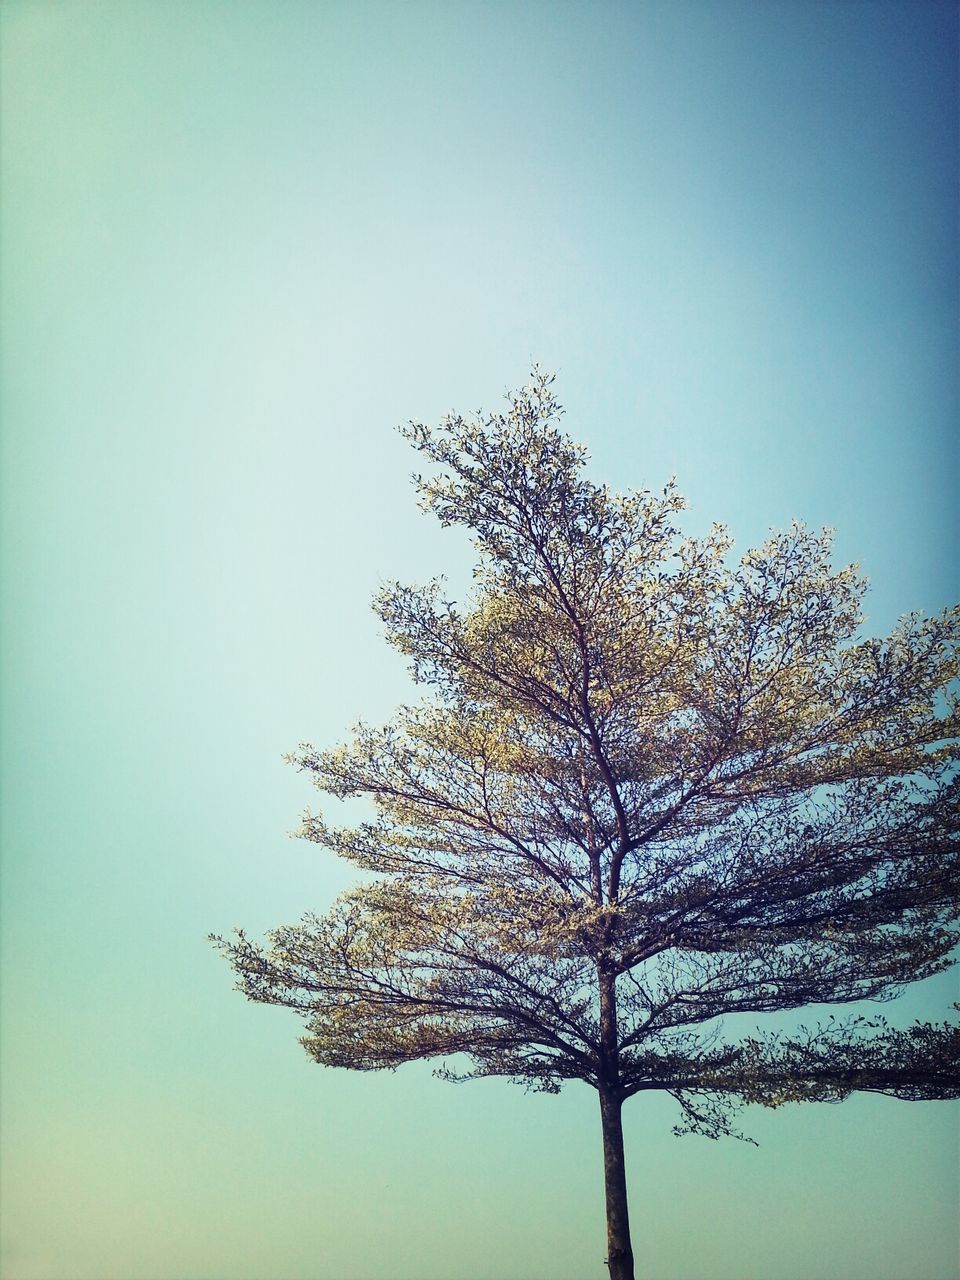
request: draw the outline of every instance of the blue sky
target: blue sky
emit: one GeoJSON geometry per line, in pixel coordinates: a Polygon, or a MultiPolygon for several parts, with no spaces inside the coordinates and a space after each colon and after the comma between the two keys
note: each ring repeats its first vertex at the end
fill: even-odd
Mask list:
{"type": "MultiPolygon", "coordinates": [[[[620,488],[679,480],[693,530],[723,520],[743,548],[796,517],[837,528],[838,560],[859,560],[872,581],[867,627],[881,634],[909,609],[936,610],[957,599],[957,6],[930,2],[354,3],[7,0],[2,17],[3,582],[2,1216],[5,1280],[572,1280],[604,1275],[599,1126],[586,1088],[542,1099],[494,1082],[450,1087],[416,1066],[382,1077],[321,1070],[305,1059],[293,1016],[244,1004],[204,935],[242,923],[252,934],[327,904],[351,873],[287,834],[314,793],[279,757],[299,742],[336,743],[359,716],[375,722],[411,694],[402,662],[384,647],[368,601],[381,580],[465,574],[466,546],[417,512],[407,477],[415,463],[395,424],[495,404],[538,363],[555,370],[571,433],[591,447],[593,473],[620,488]]],[[[635,1243],[643,1275],[660,1280],[944,1280],[957,1272],[958,1108],[856,1099],[747,1118],[760,1147],[671,1137],[672,1106],[635,1101],[626,1118],[635,1243]]],[[[941,1018],[960,993],[954,973],[911,995],[910,1011],[941,1018]]]]}

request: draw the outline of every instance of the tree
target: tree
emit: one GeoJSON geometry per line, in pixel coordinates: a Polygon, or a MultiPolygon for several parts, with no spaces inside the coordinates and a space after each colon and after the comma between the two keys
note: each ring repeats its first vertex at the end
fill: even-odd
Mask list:
{"type": "Polygon", "coordinates": [[[859,1089],[913,1099],[960,1097],[960,1028],[927,1023],[897,1031],[880,1019],[830,1017],[817,1029],[727,1036],[745,1016],[887,998],[948,966],[960,908],[955,677],[960,610],[904,618],[888,640],[858,638],[864,584],[855,567],[831,569],[829,536],[795,524],[731,565],[729,536],[717,525],[703,538],[682,537],[673,522],[684,504],[674,487],[619,496],[584,477],[585,452],[562,433],[551,378],[535,371],[531,384],[508,398],[507,412],[473,420],[451,415],[436,429],[413,423],[403,432],[434,469],[415,483],[424,509],[471,532],[480,561],[467,607],[446,600],[442,578],[422,589],[391,584],[375,600],[390,642],[406,656],[428,697],[380,730],[360,725],[351,744],[323,752],[304,745],[293,759],[329,797],[368,797],[373,817],[347,830],[308,812],[301,833],[371,874],[324,914],[273,931],[265,949],[244,936],[219,941],[250,1000],[294,1008],[306,1018],[305,1050],[320,1064],[372,1071],[419,1059],[470,1059],[468,1069],[441,1068],[446,1077],[506,1076],[548,1092],[577,1079],[597,1090],[602,1121],[610,1280],[633,1280],[620,1108],[639,1092],[665,1090],[681,1105],[680,1133],[728,1134],[738,1104],[840,1099],[859,1089]]]}

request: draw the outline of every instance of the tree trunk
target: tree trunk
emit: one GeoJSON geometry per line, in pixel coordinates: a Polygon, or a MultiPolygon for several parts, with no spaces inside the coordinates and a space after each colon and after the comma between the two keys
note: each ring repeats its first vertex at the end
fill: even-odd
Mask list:
{"type": "Polygon", "coordinates": [[[621,1114],[622,1099],[601,1089],[600,1095],[603,1141],[608,1250],[607,1263],[611,1280],[634,1280],[634,1262],[629,1227],[624,1152],[621,1114]]]}

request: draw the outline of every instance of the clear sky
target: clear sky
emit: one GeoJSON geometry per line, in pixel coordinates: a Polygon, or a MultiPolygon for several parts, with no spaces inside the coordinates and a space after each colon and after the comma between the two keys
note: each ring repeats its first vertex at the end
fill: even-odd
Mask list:
{"type": "MultiPolygon", "coordinates": [[[[417,512],[407,478],[414,464],[394,425],[497,402],[536,362],[555,370],[571,433],[590,444],[595,474],[622,488],[677,479],[691,501],[690,529],[725,520],[744,547],[795,517],[836,526],[839,559],[859,559],[872,581],[869,628],[883,633],[903,611],[939,609],[957,598],[957,6],[923,1],[674,0],[662,3],[300,3],[295,0],[5,0],[2,16],[3,572],[2,1224],[4,1280],[588,1280],[605,1276],[599,1123],[594,1095],[581,1085],[544,1099],[495,1081],[452,1087],[418,1066],[381,1076],[324,1070],[307,1062],[293,1014],[245,1004],[204,935],[243,923],[253,934],[327,904],[352,873],[288,834],[315,793],[279,757],[302,740],[330,745],[411,695],[402,662],[385,648],[367,602],[381,579],[464,573],[465,546],[417,512]]],[[[746,1116],[758,1146],[672,1138],[673,1104],[635,1100],[625,1114],[636,1253],[646,1280],[945,1280],[958,1274],[958,1107],[867,1099],[746,1116]]],[[[908,1012],[941,1018],[960,993],[954,973],[913,994],[908,1012]]]]}

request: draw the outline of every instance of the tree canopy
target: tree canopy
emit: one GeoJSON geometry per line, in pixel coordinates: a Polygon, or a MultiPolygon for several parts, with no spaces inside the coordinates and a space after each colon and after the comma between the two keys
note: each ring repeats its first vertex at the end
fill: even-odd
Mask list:
{"type": "Polygon", "coordinates": [[[304,745],[292,758],[327,796],[372,800],[370,820],[345,828],[308,813],[301,832],[372,875],[326,912],[274,930],[264,948],[241,932],[224,946],[249,999],[294,1008],[307,1019],[303,1044],[316,1062],[368,1071],[419,1059],[453,1060],[440,1070],[453,1077],[502,1075],[548,1091],[577,1078],[620,1101],[645,1090],[667,1090],[683,1107],[681,1130],[726,1133],[731,1103],[838,1099],[859,1088],[915,1099],[959,1096],[960,1030],[944,1023],[894,1030],[879,1018],[828,1018],[812,1031],[756,1032],[756,1015],[889,997],[948,966],[959,913],[957,644],[960,610],[904,618],[886,640],[861,636],[864,581],[856,566],[831,567],[831,535],[794,524],[734,561],[728,532],[716,525],[703,537],[682,536],[676,521],[684,503],[673,485],[620,495],[586,477],[586,453],[563,432],[551,378],[538,372],[498,413],[403,429],[431,470],[414,478],[421,504],[444,525],[469,529],[479,558],[468,602],[448,600],[443,578],[421,588],[390,584],[376,598],[376,610],[426,696],[379,729],[360,724],[351,743],[329,751],[304,745]]]}

